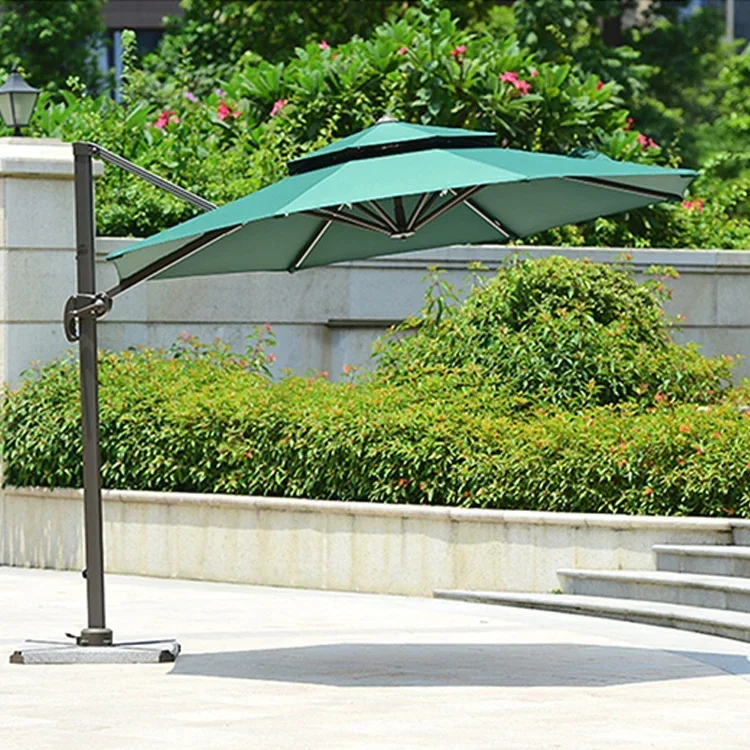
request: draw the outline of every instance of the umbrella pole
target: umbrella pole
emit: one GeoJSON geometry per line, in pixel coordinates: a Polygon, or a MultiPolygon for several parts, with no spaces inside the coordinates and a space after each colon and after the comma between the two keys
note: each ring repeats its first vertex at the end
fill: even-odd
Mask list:
{"type": "MultiPolygon", "coordinates": [[[[82,646],[111,646],[113,641],[113,633],[105,624],[102,503],[101,491],[97,354],[97,316],[92,314],[79,317],[80,384],[83,440],[83,479],[84,497],[86,580],[87,586],[88,627],[83,629],[76,642],[82,646]]],[[[96,291],[95,268],[95,229],[92,157],[88,149],[78,148],[74,149],[77,285],[78,295],[94,295],[96,291]]]]}
{"type": "Polygon", "coordinates": [[[237,230],[239,225],[206,233],[185,248],[153,264],[107,292],[96,293],[95,222],[94,203],[93,158],[98,157],[125,170],[203,210],[212,210],[216,205],[92,143],[76,141],[73,145],[74,156],[77,294],[69,298],[65,306],[63,323],[67,340],[79,343],[81,409],[82,415],[84,517],[88,626],[75,638],[76,644],[27,640],[10,657],[11,663],[61,664],[80,663],[141,663],[174,662],[180,651],[179,643],[171,639],[164,639],[114,644],[112,630],[105,626],[104,565],[97,356],[97,319],[110,311],[114,296],[157,274],[173,263],[209,244],[220,236],[237,230]]]}
{"type": "MultiPolygon", "coordinates": [[[[93,157],[99,157],[204,210],[212,210],[216,205],[149,172],[93,143],[77,142],[73,144],[74,158],[76,238],[77,296],[69,298],[65,311],[65,328],[68,339],[79,343],[81,409],[82,414],[85,551],[85,576],[87,584],[88,625],[76,639],[77,646],[113,646],[113,631],[106,627],[104,585],[103,521],[101,478],[97,353],[97,319],[110,310],[113,296],[131,285],[111,290],[112,295],[96,292],[95,226],[93,168],[93,157]]],[[[200,246],[237,227],[233,227],[219,232],[209,233],[201,239],[200,246]]],[[[173,660],[180,647],[175,643],[171,650],[165,651],[173,660]]],[[[166,264],[162,263],[149,274],[142,275],[141,281],[158,272],[166,264]]]]}

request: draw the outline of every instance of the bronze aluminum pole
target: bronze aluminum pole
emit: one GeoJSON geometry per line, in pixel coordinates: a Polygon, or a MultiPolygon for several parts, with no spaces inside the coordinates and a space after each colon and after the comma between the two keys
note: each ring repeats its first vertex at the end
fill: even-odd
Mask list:
{"type": "MultiPolygon", "coordinates": [[[[95,315],[86,315],[79,318],[80,379],[83,439],[83,473],[88,627],[82,630],[78,643],[83,646],[112,646],[112,632],[105,624],[102,507],[100,465],[97,354],[97,320],[95,315]]],[[[92,159],[89,144],[76,144],[74,146],[77,280],[79,295],[93,295],[96,291],[95,266],[95,228],[92,159]]]]}

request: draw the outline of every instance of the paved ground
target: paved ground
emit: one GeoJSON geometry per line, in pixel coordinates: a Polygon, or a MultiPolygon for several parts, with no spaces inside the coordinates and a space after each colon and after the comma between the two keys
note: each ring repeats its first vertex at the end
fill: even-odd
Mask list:
{"type": "Polygon", "coordinates": [[[0,749],[24,750],[277,748],[402,748],[576,748],[740,749],[750,747],[750,645],[665,629],[563,614],[536,612],[456,602],[108,576],[109,621],[117,638],[178,636],[184,650],[176,664],[36,666],[8,664],[8,656],[23,638],[56,638],[65,630],[79,632],[84,614],[85,586],[79,574],[0,568],[0,749]]]}

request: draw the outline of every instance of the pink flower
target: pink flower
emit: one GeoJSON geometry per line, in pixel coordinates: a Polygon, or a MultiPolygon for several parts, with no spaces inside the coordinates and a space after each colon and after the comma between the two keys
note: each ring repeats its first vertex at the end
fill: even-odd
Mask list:
{"type": "Polygon", "coordinates": [[[626,123],[623,127],[623,130],[627,131],[631,130],[635,122],[633,117],[628,117],[626,121],[626,123]]]}
{"type": "Polygon", "coordinates": [[[511,71],[499,75],[499,78],[502,82],[510,84],[524,96],[528,94],[531,88],[531,84],[524,80],[518,78],[518,73],[511,71]]]}
{"type": "Polygon", "coordinates": [[[322,50],[329,49],[330,45],[324,40],[322,40],[319,44],[319,48],[322,50]]]}
{"type": "Polygon", "coordinates": [[[180,123],[180,118],[171,110],[164,110],[159,115],[157,119],[153,124],[153,127],[162,130],[170,123],[180,123]]]}
{"type": "Polygon", "coordinates": [[[193,103],[197,102],[197,97],[191,92],[190,91],[186,91],[183,95],[187,100],[193,103]]]}
{"type": "Polygon", "coordinates": [[[538,70],[536,69],[531,69],[530,72],[530,77],[533,78],[537,77],[538,74],[538,70]]]}
{"type": "Polygon", "coordinates": [[[657,145],[646,135],[641,132],[636,140],[641,144],[641,148],[646,149],[653,148],[657,145]]]}
{"type": "Polygon", "coordinates": [[[697,199],[694,201],[683,201],[682,204],[683,207],[688,210],[694,210],[698,212],[702,212],[704,207],[704,203],[702,199],[697,199]]]}
{"type": "Polygon", "coordinates": [[[520,91],[521,95],[524,96],[528,94],[531,88],[531,84],[523,80],[519,80],[514,83],[515,88],[520,91]]]}
{"type": "Polygon", "coordinates": [[[226,97],[227,96],[226,92],[222,89],[218,87],[215,91],[216,95],[222,98],[226,97]]]}
{"type": "Polygon", "coordinates": [[[599,80],[596,86],[596,90],[598,91],[605,87],[605,83],[601,80],[599,80]]]}
{"type": "Polygon", "coordinates": [[[226,104],[223,100],[222,100],[217,108],[217,116],[219,120],[225,120],[231,114],[231,110],[226,104]]]}
{"type": "Polygon", "coordinates": [[[267,357],[267,361],[270,363],[275,363],[276,359],[276,358],[275,354],[271,353],[269,353],[267,357]]]}
{"type": "Polygon", "coordinates": [[[276,116],[287,104],[287,99],[278,99],[274,104],[271,110],[270,115],[272,117],[276,116]]]}
{"type": "Polygon", "coordinates": [[[403,46],[397,50],[396,54],[400,55],[404,55],[407,54],[408,50],[405,46],[403,46]]]}
{"type": "Polygon", "coordinates": [[[272,327],[270,323],[266,322],[264,325],[264,330],[269,333],[272,331],[272,327]]]}
{"type": "Polygon", "coordinates": [[[238,110],[233,110],[227,105],[223,99],[222,99],[217,109],[217,115],[218,119],[222,121],[226,119],[231,115],[233,118],[237,119],[242,113],[238,110]]]}
{"type": "Polygon", "coordinates": [[[457,62],[460,62],[467,49],[466,45],[457,45],[449,54],[456,59],[457,62]]]}

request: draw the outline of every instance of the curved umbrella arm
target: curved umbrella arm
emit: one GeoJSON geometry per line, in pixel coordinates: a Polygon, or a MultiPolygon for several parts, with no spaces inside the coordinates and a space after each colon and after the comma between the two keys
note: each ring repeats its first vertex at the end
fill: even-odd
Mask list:
{"type": "Polygon", "coordinates": [[[87,142],[77,142],[73,145],[77,153],[84,154],[100,159],[114,165],[175,196],[205,211],[216,209],[217,205],[139,166],[119,155],[114,153],[95,143],[87,142]]]}
{"type": "MultiPolygon", "coordinates": [[[[219,237],[230,233],[236,229],[236,225],[204,234],[196,240],[156,261],[105,292],[72,295],[65,304],[63,319],[64,332],[68,341],[75,342],[80,339],[80,321],[85,317],[101,318],[111,310],[114,297],[139,283],[148,279],[184,258],[209,244],[219,237]]],[[[95,143],[78,141],[73,144],[74,154],[85,159],[99,158],[122,169],[167,192],[205,211],[214,210],[217,205],[141,167],[95,143]]],[[[80,206],[79,209],[85,213],[89,210],[87,206],[80,206]]],[[[93,214],[90,218],[92,229],[95,225],[93,214]]]]}

